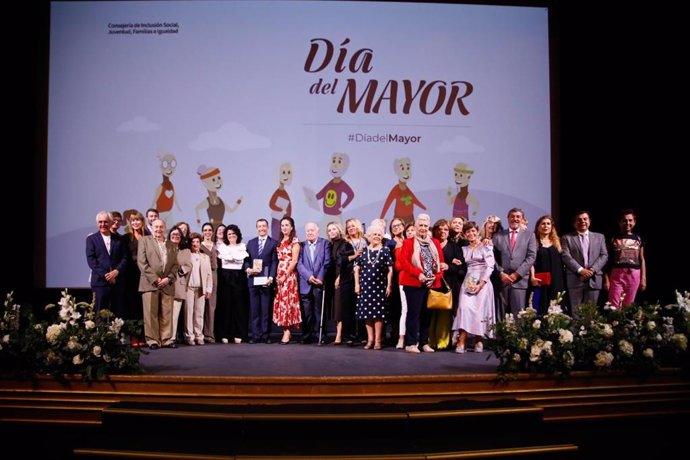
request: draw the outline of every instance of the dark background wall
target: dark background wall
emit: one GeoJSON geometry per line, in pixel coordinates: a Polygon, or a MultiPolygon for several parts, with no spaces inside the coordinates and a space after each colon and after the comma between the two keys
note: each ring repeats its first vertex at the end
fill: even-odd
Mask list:
{"type": "MultiPolygon", "coordinates": [[[[643,299],[651,301],[672,301],[674,289],[690,290],[690,283],[683,263],[690,254],[685,238],[688,233],[688,176],[683,166],[688,151],[683,134],[689,129],[680,123],[687,118],[681,96],[687,99],[680,63],[687,60],[687,51],[681,48],[681,16],[667,0],[636,7],[616,2],[553,0],[551,6],[554,137],[556,172],[554,213],[561,233],[572,230],[572,215],[577,209],[591,210],[592,230],[611,235],[616,229],[616,215],[620,208],[633,207],[638,211],[638,231],[647,241],[648,278],[649,288],[643,299]]],[[[35,254],[40,258],[44,248],[35,237],[37,230],[46,224],[42,206],[46,124],[49,14],[48,1],[22,2],[2,27],[4,92],[5,145],[0,177],[4,223],[1,236],[6,249],[0,284],[1,295],[14,288],[17,300],[41,304],[46,292],[36,289],[35,254]]],[[[114,177],[93,193],[117,193],[117,182],[114,177]]],[[[528,216],[532,225],[538,216],[528,216]]]]}

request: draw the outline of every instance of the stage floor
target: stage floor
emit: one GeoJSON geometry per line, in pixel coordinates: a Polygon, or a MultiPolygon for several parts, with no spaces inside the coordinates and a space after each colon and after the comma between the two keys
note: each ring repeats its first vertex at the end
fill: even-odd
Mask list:
{"type": "Polygon", "coordinates": [[[498,360],[488,351],[477,353],[470,351],[464,354],[458,354],[451,350],[417,354],[410,353],[387,346],[381,350],[367,350],[357,347],[309,344],[305,345],[293,342],[288,345],[273,344],[207,344],[203,346],[178,345],[177,349],[163,348],[152,351],[144,347],[148,354],[140,356],[144,375],[268,377],[307,377],[437,375],[451,375],[496,374],[498,360]]]}

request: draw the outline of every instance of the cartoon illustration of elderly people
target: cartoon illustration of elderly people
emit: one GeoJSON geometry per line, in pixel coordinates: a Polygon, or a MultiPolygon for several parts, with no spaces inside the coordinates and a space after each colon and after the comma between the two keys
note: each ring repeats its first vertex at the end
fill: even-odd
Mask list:
{"type": "Polygon", "coordinates": [[[459,162],[454,167],[454,180],[457,190],[454,197],[452,187],[448,187],[448,204],[452,204],[452,217],[462,217],[467,221],[469,218],[469,207],[472,206],[472,218],[476,216],[479,210],[479,202],[473,195],[469,194],[469,183],[474,172],[469,168],[467,164],[463,162],[459,162]]]}
{"type": "Polygon", "coordinates": [[[402,220],[406,223],[414,223],[414,207],[415,205],[426,211],[426,206],[419,201],[407,184],[411,177],[411,162],[410,158],[405,157],[403,158],[395,159],[393,164],[394,170],[398,177],[398,183],[393,186],[383,206],[380,216],[384,220],[391,204],[395,203],[393,218],[398,218],[402,220]]]}
{"type": "Polygon", "coordinates": [[[208,220],[215,228],[222,222],[226,213],[231,213],[235,211],[242,201],[241,195],[235,202],[235,207],[226,206],[223,200],[218,195],[218,191],[222,187],[223,183],[220,170],[216,167],[210,167],[202,165],[197,168],[197,173],[209,195],[199,203],[195,208],[196,222],[201,225],[201,220],[199,216],[199,211],[205,209],[208,216],[208,220]]]}
{"type": "Polygon", "coordinates": [[[151,207],[157,209],[159,213],[159,218],[165,222],[166,226],[170,226],[174,219],[172,213],[173,205],[177,206],[178,211],[182,211],[180,207],[175,194],[174,186],[170,179],[176,170],[177,164],[176,157],[172,154],[168,153],[158,156],[160,162],[159,166],[162,174],[162,183],[157,186],[151,207]]]}
{"type": "Polygon", "coordinates": [[[292,214],[292,204],[288,193],[285,188],[292,183],[293,172],[291,164],[289,162],[280,164],[278,170],[278,187],[269,199],[269,207],[271,211],[271,237],[279,241],[282,239],[280,228],[280,222],[283,217],[290,217],[292,214]]]}
{"type": "Polygon", "coordinates": [[[330,173],[333,178],[319,192],[314,195],[312,191],[305,187],[305,193],[308,205],[318,210],[318,200],[323,200],[322,207],[322,211],[324,215],[324,220],[337,221],[342,222],[342,212],[352,201],[355,197],[355,193],[342,177],[348,169],[350,162],[349,156],[345,153],[336,152],[331,155],[330,169],[330,173]],[[343,201],[343,195],[345,195],[345,199],[343,201]]]}

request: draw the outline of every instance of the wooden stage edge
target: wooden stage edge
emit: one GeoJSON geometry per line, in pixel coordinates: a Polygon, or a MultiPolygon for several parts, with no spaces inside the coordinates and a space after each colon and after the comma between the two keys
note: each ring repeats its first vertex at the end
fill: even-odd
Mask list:
{"type": "Polygon", "coordinates": [[[521,374],[513,381],[499,382],[495,374],[340,377],[245,377],[181,376],[113,376],[93,382],[84,382],[74,376],[58,379],[51,376],[39,376],[24,380],[0,379],[0,423],[34,423],[100,425],[102,411],[113,404],[125,402],[230,406],[264,404],[352,404],[381,403],[402,404],[429,403],[461,399],[476,401],[514,400],[523,402],[543,411],[544,422],[563,422],[610,419],[690,414],[690,377],[678,369],[664,369],[643,379],[618,372],[595,373],[591,372],[576,372],[565,378],[554,376],[521,374]]]}

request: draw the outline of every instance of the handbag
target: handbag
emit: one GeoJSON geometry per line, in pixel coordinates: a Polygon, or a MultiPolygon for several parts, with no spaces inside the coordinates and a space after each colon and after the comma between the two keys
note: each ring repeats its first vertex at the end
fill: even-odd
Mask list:
{"type": "Polygon", "coordinates": [[[541,280],[541,286],[549,286],[551,283],[551,273],[549,272],[539,272],[534,274],[534,278],[537,279],[541,280]]]}
{"type": "Polygon", "coordinates": [[[450,287],[444,278],[441,278],[446,288],[445,292],[438,290],[430,289],[428,293],[427,302],[427,309],[444,310],[452,310],[452,291],[450,287]]]}

